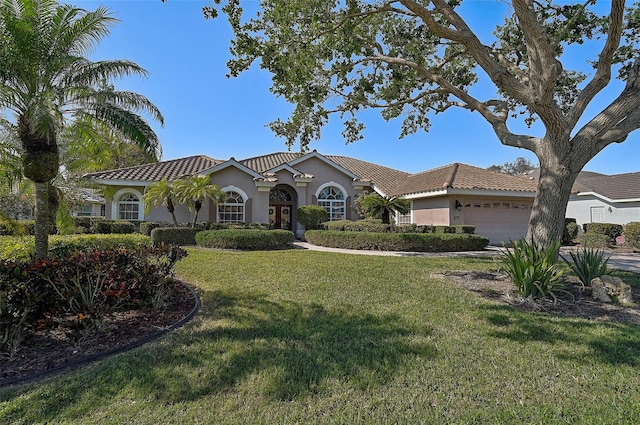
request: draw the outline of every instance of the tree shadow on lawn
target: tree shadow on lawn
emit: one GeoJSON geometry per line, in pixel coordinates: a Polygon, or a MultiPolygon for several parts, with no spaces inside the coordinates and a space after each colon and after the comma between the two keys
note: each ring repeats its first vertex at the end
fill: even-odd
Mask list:
{"type": "Polygon", "coordinates": [[[640,327],[636,324],[613,323],[601,321],[576,320],[537,313],[518,313],[512,307],[495,305],[483,307],[490,312],[482,317],[493,327],[489,333],[490,337],[506,339],[523,344],[532,341],[543,342],[551,345],[562,344],[571,349],[567,351],[567,355],[559,353],[558,357],[577,359],[582,357],[584,361],[591,362],[597,361],[614,365],[627,365],[633,367],[640,367],[640,327]]]}
{"type": "Polygon", "coordinates": [[[404,363],[406,358],[421,357],[427,360],[435,356],[435,347],[425,341],[431,331],[424,327],[409,327],[397,315],[376,315],[341,309],[327,309],[317,304],[303,304],[287,301],[274,302],[263,296],[217,292],[209,295],[214,301],[208,304],[200,320],[209,325],[188,335],[192,347],[200,347],[200,355],[189,357],[197,363],[193,367],[203,367],[200,382],[189,382],[180,395],[181,399],[196,399],[204,395],[228,390],[252,375],[265,395],[278,400],[288,400],[322,391],[322,385],[328,379],[346,380],[363,387],[387,381],[404,363]]]}
{"type": "Polygon", "coordinates": [[[39,413],[32,420],[54,419],[65,412],[91,411],[105,407],[105,400],[122,399],[144,400],[169,404],[192,401],[208,396],[233,391],[250,391],[274,400],[294,400],[331,390],[330,386],[346,384],[356,388],[364,388],[385,383],[408,362],[417,357],[427,361],[436,357],[436,348],[428,339],[431,331],[428,325],[407,325],[397,315],[377,315],[359,312],[347,307],[326,309],[322,305],[270,300],[266,297],[242,293],[231,294],[218,291],[203,294],[203,307],[194,322],[158,343],[143,347],[70,374],[63,378],[4,393],[0,401],[6,401],[30,389],[32,393],[12,402],[10,416],[28,421],[34,406],[39,406],[39,413]]]}

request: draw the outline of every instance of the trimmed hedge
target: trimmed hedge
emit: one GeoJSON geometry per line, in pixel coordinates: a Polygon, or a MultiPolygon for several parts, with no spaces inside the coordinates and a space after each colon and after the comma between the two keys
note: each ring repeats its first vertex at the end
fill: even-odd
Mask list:
{"type": "Polygon", "coordinates": [[[572,245],[578,234],[579,228],[575,218],[565,218],[565,226],[563,230],[562,243],[564,245],[572,245]]]}
{"type": "Polygon", "coordinates": [[[261,250],[284,249],[290,248],[294,240],[294,236],[293,232],[285,230],[261,230],[239,229],[227,229],[225,230],[212,230],[199,232],[195,237],[197,245],[210,248],[227,249],[256,250],[261,250]]]}
{"type": "Polygon", "coordinates": [[[378,219],[367,219],[355,221],[342,220],[327,222],[323,223],[323,228],[330,231],[368,232],[379,233],[429,233],[452,234],[473,234],[475,231],[475,226],[471,225],[456,225],[452,226],[438,225],[424,225],[408,224],[404,225],[384,224],[378,219]]]}
{"type": "Polygon", "coordinates": [[[203,229],[199,227],[191,228],[193,227],[159,227],[151,230],[151,242],[153,246],[159,246],[163,244],[176,245],[196,245],[195,235],[203,229]]]}
{"type": "Polygon", "coordinates": [[[587,232],[580,235],[577,239],[581,246],[585,248],[596,249],[607,248],[611,241],[609,236],[607,235],[594,232],[587,232]]]}
{"type": "Polygon", "coordinates": [[[127,249],[134,250],[150,246],[151,241],[149,237],[135,233],[131,234],[107,234],[85,235],[52,236],[50,239],[49,250],[50,255],[61,257],[66,256],[79,251],[102,251],[122,248],[127,249]]]}
{"type": "Polygon", "coordinates": [[[625,242],[635,248],[640,248],[640,222],[630,222],[625,225],[624,230],[625,242]]]}
{"type": "Polygon", "coordinates": [[[489,243],[489,239],[483,236],[467,234],[405,233],[346,232],[313,230],[305,232],[305,238],[309,243],[320,246],[348,249],[420,252],[441,252],[464,251],[483,250],[489,243]]]}
{"type": "Polygon", "coordinates": [[[618,224],[610,223],[585,223],[583,225],[585,233],[594,233],[608,236],[611,242],[615,242],[615,239],[623,233],[623,226],[618,224]]]}

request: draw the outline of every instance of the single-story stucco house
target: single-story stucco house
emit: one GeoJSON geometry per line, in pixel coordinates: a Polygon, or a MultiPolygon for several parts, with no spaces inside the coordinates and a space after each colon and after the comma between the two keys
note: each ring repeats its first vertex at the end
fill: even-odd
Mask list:
{"type": "Polygon", "coordinates": [[[575,218],[578,224],[597,222],[615,223],[624,225],[630,222],[640,222],[640,172],[611,175],[606,175],[593,172],[580,172],[573,187],[573,192],[568,203],[566,216],[575,218]]]}
{"type": "MultiPolygon", "coordinates": [[[[106,218],[117,219],[159,221],[171,221],[170,215],[164,206],[153,208],[148,214],[144,214],[143,195],[146,186],[162,179],[173,180],[192,175],[206,175],[227,194],[227,202],[217,205],[211,200],[205,203],[199,215],[201,221],[251,223],[271,223],[274,227],[288,229],[301,236],[305,230],[296,220],[296,211],[299,206],[313,204],[322,206],[328,211],[330,220],[357,219],[352,207],[355,198],[361,193],[374,191],[384,196],[400,196],[412,201],[410,214],[395,217],[398,224],[407,223],[441,225],[471,224],[476,226],[476,233],[488,236],[492,244],[517,239],[525,235],[537,185],[531,179],[494,172],[464,164],[457,163],[414,174],[409,173],[349,157],[326,155],[314,151],[307,153],[279,152],[241,160],[234,159],[220,160],[201,155],[88,174],[84,176],[95,183],[110,186],[114,195],[111,202],[107,202],[105,212],[106,218]]],[[[191,214],[185,205],[177,205],[175,211],[178,221],[189,222],[191,214]]]]}

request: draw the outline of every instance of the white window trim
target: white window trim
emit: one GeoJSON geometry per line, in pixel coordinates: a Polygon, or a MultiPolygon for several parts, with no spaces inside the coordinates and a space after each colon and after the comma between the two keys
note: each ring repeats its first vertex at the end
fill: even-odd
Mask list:
{"type": "MultiPolygon", "coordinates": [[[[414,223],[413,204],[413,200],[410,200],[410,209],[408,214],[405,215],[408,215],[410,218],[410,223],[408,224],[412,224],[414,223]]],[[[400,225],[399,220],[400,222],[400,217],[401,215],[396,211],[395,217],[396,225],[400,225]]]]}
{"type": "MultiPolygon", "coordinates": [[[[328,187],[335,187],[339,189],[342,193],[345,198],[341,201],[344,202],[344,220],[347,216],[347,203],[348,193],[343,186],[335,182],[331,181],[320,186],[316,191],[315,196],[318,206],[321,200],[319,196],[324,189],[328,187]]],[[[332,220],[331,216],[329,219],[332,220]]]]}
{"type": "MultiPolygon", "coordinates": [[[[248,199],[248,195],[241,189],[232,185],[228,185],[220,190],[226,193],[229,192],[235,192],[239,194],[243,199],[243,213],[242,211],[243,222],[246,222],[246,203],[248,199]]],[[[220,205],[226,205],[226,203],[222,203],[215,206],[216,212],[216,216],[217,222],[222,223],[222,222],[227,223],[226,221],[221,221],[221,218],[219,209],[220,205]]],[[[232,204],[235,205],[237,204],[232,204]]],[[[234,222],[229,222],[232,223],[234,222]]]]}
{"type": "Polygon", "coordinates": [[[233,191],[238,193],[239,194],[243,197],[243,202],[246,203],[249,197],[248,196],[243,190],[235,186],[231,185],[230,185],[221,189],[221,191],[226,193],[227,192],[233,191]]]}
{"type": "Polygon", "coordinates": [[[327,187],[332,186],[336,187],[341,190],[345,198],[345,203],[348,196],[348,192],[346,191],[344,187],[339,184],[332,181],[319,186],[319,187],[316,191],[315,195],[316,199],[318,199],[321,192],[327,187]]]}
{"type": "Polygon", "coordinates": [[[119,206],[119,200],[124,194],[131,193],[138,197],[139,201],[139,209],[138,214],[139,216],[137,221],[144,221],[145,218],[144,213],[145,208],[143,194],[136,189],[130,188],[123,188],[116,192],[112,199],[111,220],[118,220],[119,206]]]}

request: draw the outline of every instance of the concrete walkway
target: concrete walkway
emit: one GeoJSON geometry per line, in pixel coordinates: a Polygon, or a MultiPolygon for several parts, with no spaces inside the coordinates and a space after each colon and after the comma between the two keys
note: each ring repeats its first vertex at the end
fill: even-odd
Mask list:
{"type": "MultiPolygon", "coordinates": [[[[501,248],[493,246],[488,246],[486,250],[480,251],[450,252],[440,252],[436,253],[424,252],[406,252],[386,251],[354,250],[324,247],[312,245],[306,242],[297,241],[293,244],[300,249],[306,249],[318,251],[333,252],[348,254],[383,256],[412,257],[480,257],[495,257],[501,255],[501,248]]],[[[610,255],[608,262],[609,268],[620,269],[640,273],[640,253],[620,253],[607,250],[605,255],[610,255]]],[[[567,256],[572,247],[561,247],[561,256],[567,256]]]]}

